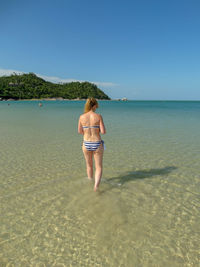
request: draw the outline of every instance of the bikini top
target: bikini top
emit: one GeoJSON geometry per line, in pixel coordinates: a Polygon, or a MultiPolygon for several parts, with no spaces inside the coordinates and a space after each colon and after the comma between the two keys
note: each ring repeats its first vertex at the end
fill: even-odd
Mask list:
{"type": "Polygon", "coordinates": [[[96,126],[82,126],[83,129],[93,128],[97,128],[100,129],[100,126],[98,125],[94,125],[96,126]]]}

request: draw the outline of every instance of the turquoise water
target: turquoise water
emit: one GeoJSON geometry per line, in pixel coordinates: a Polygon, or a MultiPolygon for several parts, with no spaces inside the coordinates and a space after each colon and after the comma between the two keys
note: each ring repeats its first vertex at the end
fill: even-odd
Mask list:
{"type": "Polygon", "coordinates": [[[193,266],[199,266],[200,254],[200,146],[200,102],[156,101],[130,101],[126,102],[110,101],[100,101],[99,111],[103,116],[108,133],[103,138],[106,145],[103,176],[99,193],[93,193],[93,184],[86,180],[85,165],[81,148],[82,137],[77,134],[77,121],[83,110],[84,101],[43,101],[43,106],[39,108],[37,100],[36,101],[0,102],[0,139],[1,151],[0,164],[1,168],[0,177],[0,266],[193,266]]]}

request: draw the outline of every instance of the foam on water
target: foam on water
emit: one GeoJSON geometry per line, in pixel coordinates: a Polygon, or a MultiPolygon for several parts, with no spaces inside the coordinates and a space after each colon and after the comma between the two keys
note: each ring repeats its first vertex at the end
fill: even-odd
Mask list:
{"type": "Polygon", "coordinates": [[[81,149],[81,137],[77,133],[77,121],[85,103],[81,101],[66,101],[44,102],[42,107],[38,107],[38,102],[18,102],[11,102],[9,107],[6,102],[0,102],[0,142],[1,146],[0,199],[0,266],[60,266],[198,266],[200,246],[200,197],[200,134],[200,102],[118,102],[100,101],[99,112],[103,115],[108,133],[103,137],[107,147],[104,157],[104,171],[99,193],[93,193],[93,183],[85,179],[85,165],[81,149]]]}

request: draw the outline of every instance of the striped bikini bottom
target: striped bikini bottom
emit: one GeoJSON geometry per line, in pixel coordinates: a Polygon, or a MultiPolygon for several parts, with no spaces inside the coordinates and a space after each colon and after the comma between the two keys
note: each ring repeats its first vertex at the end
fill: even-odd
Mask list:
{"type": "Polygon", "coordinates": [[[83,141],[84,146],[85,146],[88,151],[95,151],[99,148],[101,144],[104,146],[104,141],[102,140],[98,141],[83,141]]]}

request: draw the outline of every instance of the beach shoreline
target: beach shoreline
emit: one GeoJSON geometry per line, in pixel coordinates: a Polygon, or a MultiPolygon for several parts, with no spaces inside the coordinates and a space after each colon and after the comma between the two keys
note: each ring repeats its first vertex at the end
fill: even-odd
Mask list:
{"type": "MultiPolygon", "coordinates": [[[[78,99],[80,98],[72,99],[59,98],[61,97],[57,98],[45,98],[37,99],[39,98],[33,99],[35,98],[31,99],[11,99],[13,98],[7,99],[0,99],[0,101],[85,101],[88,99],[78,99]]],[[[113,99],[110,100],[106,99],[96,99],[99,101],[103,100],[104,101],[113,101],[113,99]]]]}

